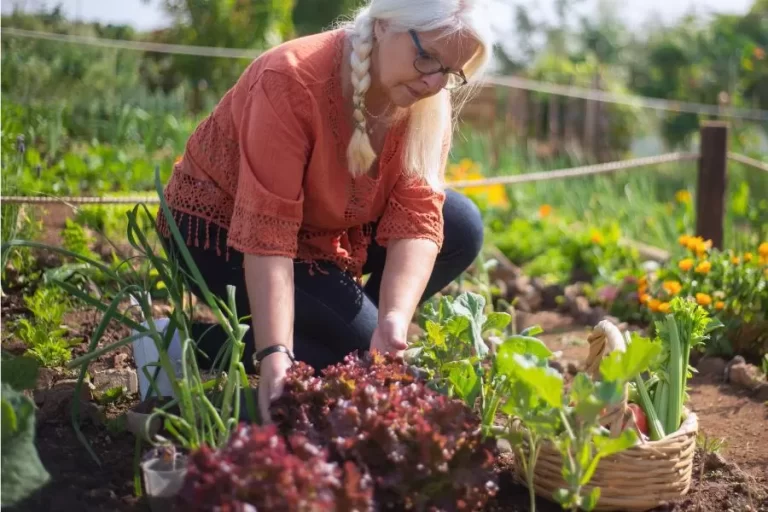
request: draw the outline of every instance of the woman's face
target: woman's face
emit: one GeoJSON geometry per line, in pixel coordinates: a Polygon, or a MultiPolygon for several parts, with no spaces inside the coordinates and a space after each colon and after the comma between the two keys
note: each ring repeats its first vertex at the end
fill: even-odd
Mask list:
{"type": "Polygon", "coordinates": [[[389,30],[385,22],[377,21],[374,28],[376,39],[372,65],[380,86],[389,97],[390,101],[400,108],[407,108],[416,102],[439,92],[450,80],[460,84],[464,81],[462,69],[478,49],[478,41],[465,33],[457,33],[447,37],[441,37],[438,31],[424,32],[396,32],[389,30]]]}

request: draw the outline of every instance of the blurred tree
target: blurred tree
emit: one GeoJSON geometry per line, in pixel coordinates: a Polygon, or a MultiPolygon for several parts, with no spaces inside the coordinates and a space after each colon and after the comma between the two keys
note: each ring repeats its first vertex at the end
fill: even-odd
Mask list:
{"type": "Polygon", "coordinates": [[[365,3],[365,0],[295,0],[295,5],[293,11],[293,22],[297,35],[306,35],[322,31],[331,28],[335,22],[342,18],[349,17],[353,14],[355,10],[365,3]]]}
{"type": "MultiPolygon", "coordinates": [[[[295,0],[161,0],[160,3],[173,22],[171,27],[154,35],[156,40],[170,43],[202,46],[253,49],[266,49],[295,35],[291,16],[295,0]]],[[[191,105],[193,112],[198,113],[203,109],[203,98],[205,91],[210,89],[213,94],[220,95],[231,86],[249,63],[246,59],[217,58],[175,55],[171,56],[155,56],[156,60],[171,61],[160,65],[165,75],[162,86],[174,88],[182,81],[187,81],[193,91],[191,105]]],[[[147,4],[152,0],[142,0],[147,4]]]]}

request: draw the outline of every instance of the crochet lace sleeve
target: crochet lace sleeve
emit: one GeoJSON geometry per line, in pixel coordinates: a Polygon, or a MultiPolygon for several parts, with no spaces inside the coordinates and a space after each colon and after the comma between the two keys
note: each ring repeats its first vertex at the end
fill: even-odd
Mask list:
{"type": "Polygon", "coordinates": [[[233,216],[230,222],[228,245],[248,254],[285,256],[295,258],[298,250],[298,233],[302,222],[303,200],[303,176],[311,145],[311,126],[309,120],[309,97],[307,91],[293,79],[276,72],[266,71],[250,89],[240,111],[233,112],[238,133],[239,153],[239,169],[233,216]]]}
{"type": "MultiPolygon", "coordinates": [[[[427,239],[432,241],[441,249],[444,238],[443,206],[445,199],[445,193],[435,189],[423,180],[401,175],[398,180],[388,200],[387,205],[377,228],[376,240],[379,245],[386,247],[390,240],[399,239],[427,239]]],[[[447,160],[451,139],[450,130],[443,139],[443,147],[440,171],[441,182],[447,160]]]]}

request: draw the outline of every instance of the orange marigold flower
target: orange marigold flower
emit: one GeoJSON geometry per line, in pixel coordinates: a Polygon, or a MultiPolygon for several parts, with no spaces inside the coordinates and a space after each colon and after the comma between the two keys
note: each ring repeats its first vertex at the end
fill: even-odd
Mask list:
{"type": "Polygon", "coordinates": [[[642,304],[644,304],[650,301],[651,299],[650,295],[646,293],[641,293],[643,294],[639,294],[639,302],[642,304]]]}
{"type": "Polygon", "coordinates": [[[715,309],[718,310],[723,310],[725,307],[725,302],[723,301],[717,301],[715,304],[715,309]]]}
{"type": "Polygon", "coordinates": [[[686,272],[692,269],[694,265],[694,263],[693,259],[687,258],[682,260],[681,260],[678,265],[678,266],[681,270],[686,272]]]}
{"type": "Polygon", "coordinates": [[[751,262],[753,258],[753,254],[750,252],[748,252],[743,255],[743,260],[746,262],[751,262]]]}
{"type": "Polygon", "coordinates": [[[737,256],[732,256],[731,259],[732,264],[737,265],[739,265],[741,262],[741,258],[737,256]]]}
{"type": "Polygon", "coordinates": [[[712,302],[712,297],[709,295],[705,293],[698,293],[695,295],[697,303],[702,306],[707,306],[711,304],[712,302]]]}
{"type": "Polygon", "coordinates": [[[602,235],[598,232],[593,230],[590,237],[590,241],[595,244],[601,244],[603,243],[603,239],[602,235]]]}
{"type": "Polygon", "coordinates": [[[651,311],[654,312],[658,312],[660,307],[662,303],[659,299],[650,299],[648,302],[648,306],[651,311]]]}
{"type": "Polygon", "coordinates": [[[692,237],[689,235],[683,234],[678,239],[678,243],[682,246],[687,248],[688,244],[692,237]]]}
{"type": "Polygon", "coordinates": [[[680,282],[673,280],[668,280],[663,282],[662,286],[667,293],[671,295],[676,295],[682,290],[682,286],[680,282]]]}
{"type": "Polygon", "coordinates": [[[696,267],[695,272],[698,273],[702,274],[706,274],[710,272],[712,266],[711,262],[705,260],[705,261],[700,262],[696,267]]]}
{"type": "Polygon", "coordinates": [[[669,302],[663,302],[658,305],[658,311],[665,314],[670,312],[671,307],[669,302]]]}
{"type": "Polygon", "coordinates": [[[543,218],[548,217],[552,212],[552,206],[548,204],[544,204],[539,207],[539,216],[543,218]]]}
{"type": "Polygon", "coordinates": [[[768,242],[764,242],[759,245],[758,250],[758,254],[762,257],[768,257],[768,242]]]}

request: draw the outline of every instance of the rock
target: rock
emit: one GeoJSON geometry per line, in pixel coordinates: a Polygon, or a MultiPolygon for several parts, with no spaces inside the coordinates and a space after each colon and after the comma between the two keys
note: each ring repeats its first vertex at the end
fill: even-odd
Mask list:
{"type": "Polygon", "coordinates": [[[571,361],[567,361],[566,369],[568,374],[573,375],[575,375],[580,371],[581,367],[581,363],[579,362],[571,361]]]}
{"type": "Polygon", "coordinates": [[[520,275],[510,282],[510,291],[517,295],[525,294],[529,292],[533,287],[531,280],[528,276],[520,275]]]}
{"type": "Polygon", "coordinates": [[[592,312],[592,308],[587,298],[583,296],[576,297],[571,310],[573,315],[580,321],[585,323],[589,322],[592,312]]]}
{"type": "Polygon", "coordinates": [[[714,376],[720,379],[723,378],[727,362],[723,359],[719,357],[709,356],[703,356],[696,366],[698,372],[703,376],[714,376]]]}
{"type": "MultiPolygon", "coordinates": [[[[33,394],[35,403],[40,406],[47,402],[51,401],[64,399],[67,395],[72,396],[74,395],[77,383],[77,379],[66,379],[59,381],[47,388],[40,388],[35,390],[33,394]]],[[[80,396],[81,400],[86,401],[92,400],[92,387],[89,383],[84,381],[80,390],[80,396]]]]}
{"type": "Polygon", "coordinates": [[[564,294],[564,290],[561,286],[554,284],[548,284],[540,278],[534,278],[532,281],[533,286],[539,293],[542,299],[542,308],[551,309],[556,309],[560,305],[558,298],[564,294]]]}
{"type": "Polygon", "coordinates": [[[548,363],[549,367],[553,368],[554,369],[560,373],[563,374],[567,371],[565,367],[560,360],[550,360],[548,363]]]}
{"type": "Polygon", "coordinates": [[[497,441],[497,447],[500,453],[512,453],[513,449],[510,443],[507,439],[499,438],[497,441]]]}
{"type": "Polygon", "coordinates": [[[53,387],[55,381],[56,373],[53,369],[44,367],[40,367],[38,371],[38,375],[35,390],[47,390],[53,387]]]}
{"type": "Polygon", "coordinates": [[[129,359],[129,355],[126,353],[119,353],[114,356],[113,363],[114,369],[124,369],[127,365],[127,360],[129,359]]]}
{"type": "Polygon", "coordinates": [[[760,402],[768,402],[768,383],[762,382],[754,391],[754,399],[760,402]]]}
{"type": "Polygon", "coordinates": [[[704,461],[706,471],[710,471],[720,469],[726,466],[727,463],[720,453],[714,452],[710,452],[707,456],[705,462],[704,461]]]}
{"type": "MultiPolygon", "coordinates": [[[[37,415],[37,422],[42,423],[60,421],[69,422],[72,401],[75,397],[76,380],[65,380],[57,382],[51,389],[35,391],[35,401],[38,406],[37,415]]],[[[80,417],[89,419],[95,423],[101,423],[101,414],[99,410],[91,401],[91,389],[89,383],[84,383],[79,396],[77,397],[80,401],[80,417]]]]}
{"type": "Polygon", "coordinates": [[[133,394],[138,393],[138,377],[135,369],[131,368],[123,368],[121,369],[110,369],[94,373],[93,378],[93,383],[97,392],[102,393],[110,389],[117,387],[123,387],[127,389],[128,394],[133,394]]]}
{"type": "Polygon", "coordinates": [[[728,372],[728,381],[739,386],[749,390],[755,390],[763,384],[759,370],[753,365],[739,362],[731,366],[728,372]]]}

